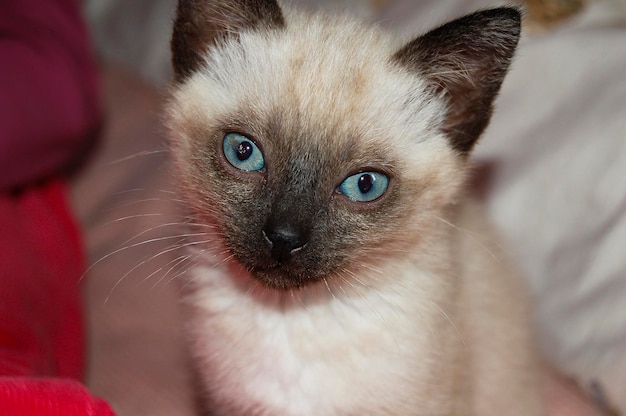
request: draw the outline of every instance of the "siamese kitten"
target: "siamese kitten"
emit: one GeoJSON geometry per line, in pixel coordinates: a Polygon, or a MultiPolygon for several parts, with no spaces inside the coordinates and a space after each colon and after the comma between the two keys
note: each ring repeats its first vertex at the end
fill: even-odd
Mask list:
{"type": "Polygon", "coordinates": [[[541,414],[535,369],[522,288],[518,287],[490,239],[479,209],[464,193],[469,153],[490,119],[492,105],[518,42],[521,17],[516,9],[502,8],[479,12],[452,22],[406,43],[383,31],[343,17],[304,14],[279,6],[275,0],[179,1],[172,42],[175,77],[167,113],[176,173],[189,214],[189,254],[192,263],[184,286],[191,348],[208,412],[217,415],[424,415],[531,416],[541,414]]]}

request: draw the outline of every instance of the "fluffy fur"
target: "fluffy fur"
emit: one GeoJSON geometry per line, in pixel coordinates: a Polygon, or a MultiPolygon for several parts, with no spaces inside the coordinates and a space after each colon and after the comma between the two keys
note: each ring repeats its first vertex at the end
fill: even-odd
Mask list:
{"type": "Polygon", "coordinates": [[[180,191],[189,207],[190,251],[194,261],[185,285],[191,349],[211,415],[541,415],[523,289],[515,283],[476,206],[463,194],[468,153],[490,118],[492,104],[517,43],[520,15],[513,9],[482,12],[445,26],[407,43],[346,17],[311,16],[280,8],[274,1],[209,2],[186,0],[180,2],[172,43],[176,76],[167,116],[180,191]],[[230,165],[221,150],[224,137],[229,132],[243,133],[259,146],[267,163],[261,172],[242,172],[230,165]],[[350,200],[336,190],[345,177],[361,171],[380,171],[391,179],[385,195],[366,204],[350,200]],[[307,243],[287,261],[274,261],[264,233],[269,224],[296,230],[307,243]]]}

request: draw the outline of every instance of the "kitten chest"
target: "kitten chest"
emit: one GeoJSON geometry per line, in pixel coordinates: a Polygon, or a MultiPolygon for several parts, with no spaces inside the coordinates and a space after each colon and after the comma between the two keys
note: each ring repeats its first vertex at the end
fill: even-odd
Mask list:
{"type": "MultiPolygon", "coordinates": [[[[453,374],[451,346],[460,345],[458,335],[433,299],[421,299],[401,281],[387,292],[362,292],[358,295],[332,291],[332,287],[321,287],[319,293],[292,295],[283,299],[269,297],[260,301],[250,293],[240,292],[223,272],[212,269],[198,269],[204,283],[195,288],[189,300],[196,312],[193,316],[193,352],[199,360],[208,364],[199,368],[204,380],[210,380],[219,400],[267,410],[271,414],[297,415],[318,414],[371,414],[375,405],[376,414],[392,414],[398,411],[398,403],[406,404],[403,414],[410,414],[427,403],[440,411],[447,389],[452,387],[448,375],[453,374]]],[[[239,408],[235,411],[256,414],[253,408],[239,408]]]]}

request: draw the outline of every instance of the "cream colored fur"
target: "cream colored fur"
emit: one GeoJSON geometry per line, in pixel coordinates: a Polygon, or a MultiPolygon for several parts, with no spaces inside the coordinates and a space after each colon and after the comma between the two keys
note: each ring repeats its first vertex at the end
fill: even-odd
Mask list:
{"type": "MultiPolygon", "coordinates": [[[[207,265],[195,268],[190,277],[191,295],[186,299],[193,353],[204,384],[213,390],[223,406],[217,414],[238,415],[477,415],[541,415],[539,387],[523,301],[523,291],[510,277],[501,257],[491,251],[483,228],[477,234],[462,228],[470,224],[456,223],[461,230],[453,231],[442,222],[439,232],[457,234],[462,265],[449,262],[455,247],[428,246],[429,255],[415,254],[393,262],[386,267],[358,277],[363,282],[385,281],[384,285],[338,282],[289,293],[274,293],[255,285],[246,272],[235,267],[214,267],[207,265]],[[458,285],[451,285],[455,268],[462,275],[458,285]],[[242,280],[251,289],[247,292],[239,286],[242,280]]],[[[467,220],[481,220],[475,214],[466,211],[467,220]]]]}
{"type": "Polygon", "coordinates": [[[217,232],[201,235],[190,250],[196,264],[188,273],[185,302],[192,353],[203,388],[210,392],[212,415],[385,415],[533,416],[541,414],[531,335],[528,329],[525,290],[517,285],[477,206],[461,195],[465,164],[436,129],[446,109],[442,100],[425,92],[425,81],[390,63],[389,57],[403,44],[384,33],[344,18],[311,17],[289,12],[285,18],[289,23],[281,33],[246,33],[208,55],[205,67],[174,91],[168,109],[168,123],[172,137],[176,171],[187,202],[212,229],[219,230],[221,220],[216,214],[222,201],[216,200],[191,161],[202,144],[202,132],[216,130],[220,120],[241,113],[253,123],[267,118],[277,107],[297,113],[302,130],[327,139],[320,146],[334,146],[355,136],[363,139],[362,145],[387,149],[400,186],[414,188],[414,198],[405,204],[392,245],[370,249],[358,265],[347,265],[334,276],[298,290],[276,291],[262,287],[242,266],[232,260],[217,232]],[[313,51],[307,48],[312,42],[321,45],[313,51]]]}

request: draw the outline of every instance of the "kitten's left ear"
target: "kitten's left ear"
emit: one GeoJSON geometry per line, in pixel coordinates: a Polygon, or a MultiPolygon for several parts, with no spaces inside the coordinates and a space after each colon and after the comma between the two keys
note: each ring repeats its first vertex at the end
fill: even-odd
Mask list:
{"type": "Polygon", "coordinates": [[[172,61],[174,70],[175,82],[182,82],[202,66],[206,54],[213,47],[231,38],[237,38],[243,31],[268,30],[282,28],[285,24],[282,12],[276,0],[179,0],[176,12],[171,42],[172,61]]]}
{"type": "Polygon", "coordinates": [[[444,25],[412,41],[393,56],[395,60],[410,70],[425,76],[434,94],[443,94],[447,100],[448,110],[443,127],[454,148],[464,154],[469,152],[487,125],[491,116],[493,102],[499,90],[519,40],[521,17],[519,11],[513,8],[498,8],[474,13],[444,25]]]}

